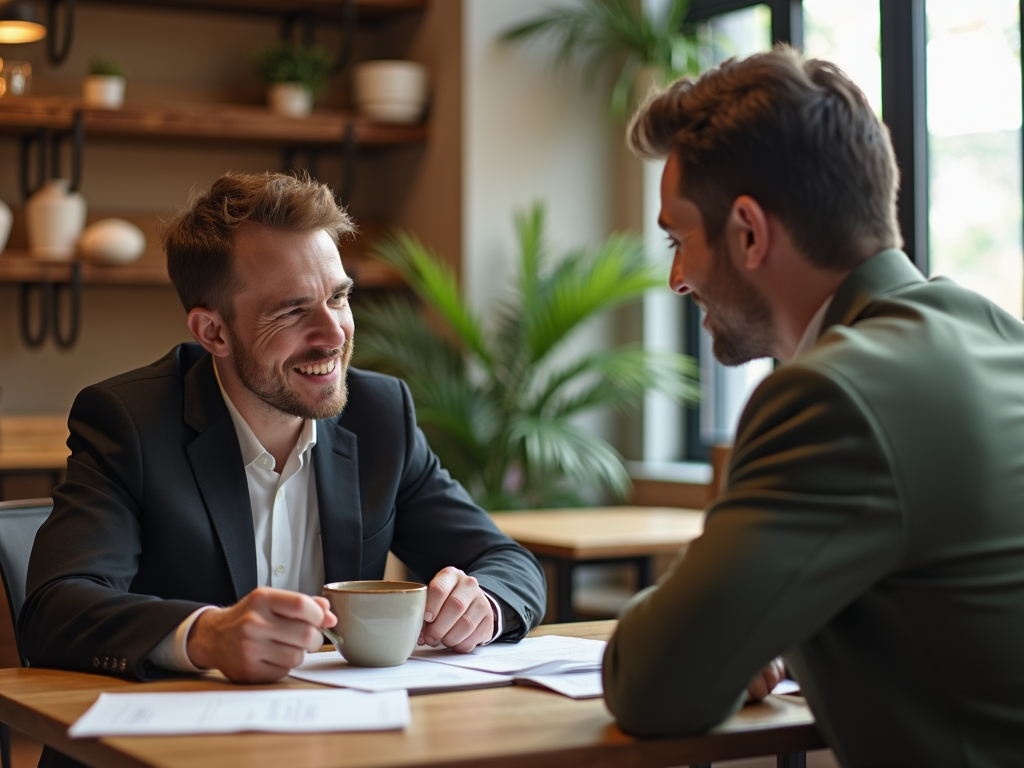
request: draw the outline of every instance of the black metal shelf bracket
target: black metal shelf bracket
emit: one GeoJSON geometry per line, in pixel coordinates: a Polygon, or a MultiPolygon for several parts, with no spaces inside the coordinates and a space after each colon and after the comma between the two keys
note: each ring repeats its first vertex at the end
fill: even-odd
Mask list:
{"type": "Polygon", "coordinates": [[[52,295],[52,285],[48,280],[37,283],[20,283],[20,329],[23,342],[30,348],[36,349],[42,346],[48,334],[51,315],[52,295]],[[35,330],[31,329],[30,313],[33,293],[38,293],[38,320],[35,330]]]}
{"type": "Polygon", "coordinates": [[[75,0],[48,0],[48,40],[47,45],[49,61],[57,67],[65,61],[69,53],[74,33],[74,14],[75,0]],[[64,18],[62,26],[62,35],[58,36],[57,31],[57,22],[60,5],[64,5],[64,18]]]}
{"type": "MultiPolygon", "coordinates": [[[[20,329],[23,342],[30,348],[37,349],[43,345],[51,330],[56,347],[69,350],[76,342],[80,331],[82,279],[81,262],[72,262],[70,280],[66,283],[55,283],[49,280],[23,282],[20,286],[20,329]],[[66,292],[67,318],[63,317],[61,296],[66,292]],[[31,322],[32,306],[37,303],[36,323],[31,322]]],[[[63,143],[70,136],[72,141],[69,191],[77,191],[81,185],[84,138],[83,112],[79,110],[75,113],[72,128],[62,131],[42,130],[22,137],[20,157],[20,183],[23,200],[27,201],[48,179],[61,177],[61,159],[63,143]],[[33,150],[35,154],[35,175],[31,171],[33,150]]]]}
{"type": "Polygon", "coordinates": [[[357,144],[355,136],[355,124],[353,120],[346,124],[343,148],[343,173],[340,200],[346,206],[351,199],[355,183],[355,172],[357,153],[357,144]]]}

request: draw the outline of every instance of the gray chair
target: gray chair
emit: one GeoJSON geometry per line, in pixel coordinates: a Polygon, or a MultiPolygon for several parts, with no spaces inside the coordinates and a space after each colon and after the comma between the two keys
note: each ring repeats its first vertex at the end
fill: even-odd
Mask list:
{"type": "MultiPolygon", "coordinates": [[[[29,559],[37,531],[52,509],[52,499],[40,499],[0,502],[0,571],[8,603],[16,644],[18,617],[26,596],[26,584],[29,559]]],[[[11,768],[10,743],[10,731],[7,723],[0,723],[0,767],[11,768]]],[[[19,658],[23,666],[27,665],[18,645],[19,658]]]]}

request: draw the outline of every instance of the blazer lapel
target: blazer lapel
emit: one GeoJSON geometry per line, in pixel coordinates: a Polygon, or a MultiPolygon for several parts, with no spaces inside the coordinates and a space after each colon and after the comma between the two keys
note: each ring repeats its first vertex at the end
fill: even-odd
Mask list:
{"type": "Polygon", "coordinates": [[[184,388],[184,414],[186,423],[200,434],[185,449],[213,527],[225,556],[237,601],[257,587],[254,531],[248,487],[237,437],[232,420],[217,385],[211,356],[207,355],[186,374],[184,388]]]}
{"type": "Polygon", "coordinates": [[[317,494],[326,582],[357,580],[361,574],[362,542],[362,515],[359,488],[357,440],[355,435],[332,420],[317,421],[317,443],[313,450],[313,462],[317,494]]]}
{"type": "Polygon", "coordinates": [[[917,282],[925,282],[925,279],[904,253],[896,248],[881,252],[858,266],[839,287],[825,316],[819,337],[831,326],[839,324],[849,326],[857,320],[869,304],[881,295],[917,282]]]}

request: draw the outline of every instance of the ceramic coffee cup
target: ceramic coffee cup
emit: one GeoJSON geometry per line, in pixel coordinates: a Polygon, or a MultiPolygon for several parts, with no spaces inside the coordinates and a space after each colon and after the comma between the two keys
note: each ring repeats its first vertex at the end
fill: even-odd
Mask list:
{"type": "Polygon", "coordinates": [[[329,601],[338,621],[330,636],[336,648],[351,665],[370,667],[397,666],[403,664],[411,655],[422,627],[426,597],[426,586],[415,582],[395,581],[350,581],[325,584],[322,593],[329,601]]]}

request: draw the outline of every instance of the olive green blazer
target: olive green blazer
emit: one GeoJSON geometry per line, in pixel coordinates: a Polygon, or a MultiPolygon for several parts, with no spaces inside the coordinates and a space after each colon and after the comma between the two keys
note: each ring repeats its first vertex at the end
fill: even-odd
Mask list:
{"type": "Polygon", "coordinates": [[[864,262],[841,285],[828,309],[819,342],[801,358],[780,367],[755,390],[740,421],[725,494],[710,505],[705,532],[656,587],[643,591],[627,606],[604,659],[606,703],[626,731],[648,735],[700,732],[739,708],[749,679],[779,653],[799,680],[825,739],[845,766],[1024,766],[1024,324],[980,296],[942,278],[925,281],[902,252],[889,249],[864,262]]]}

